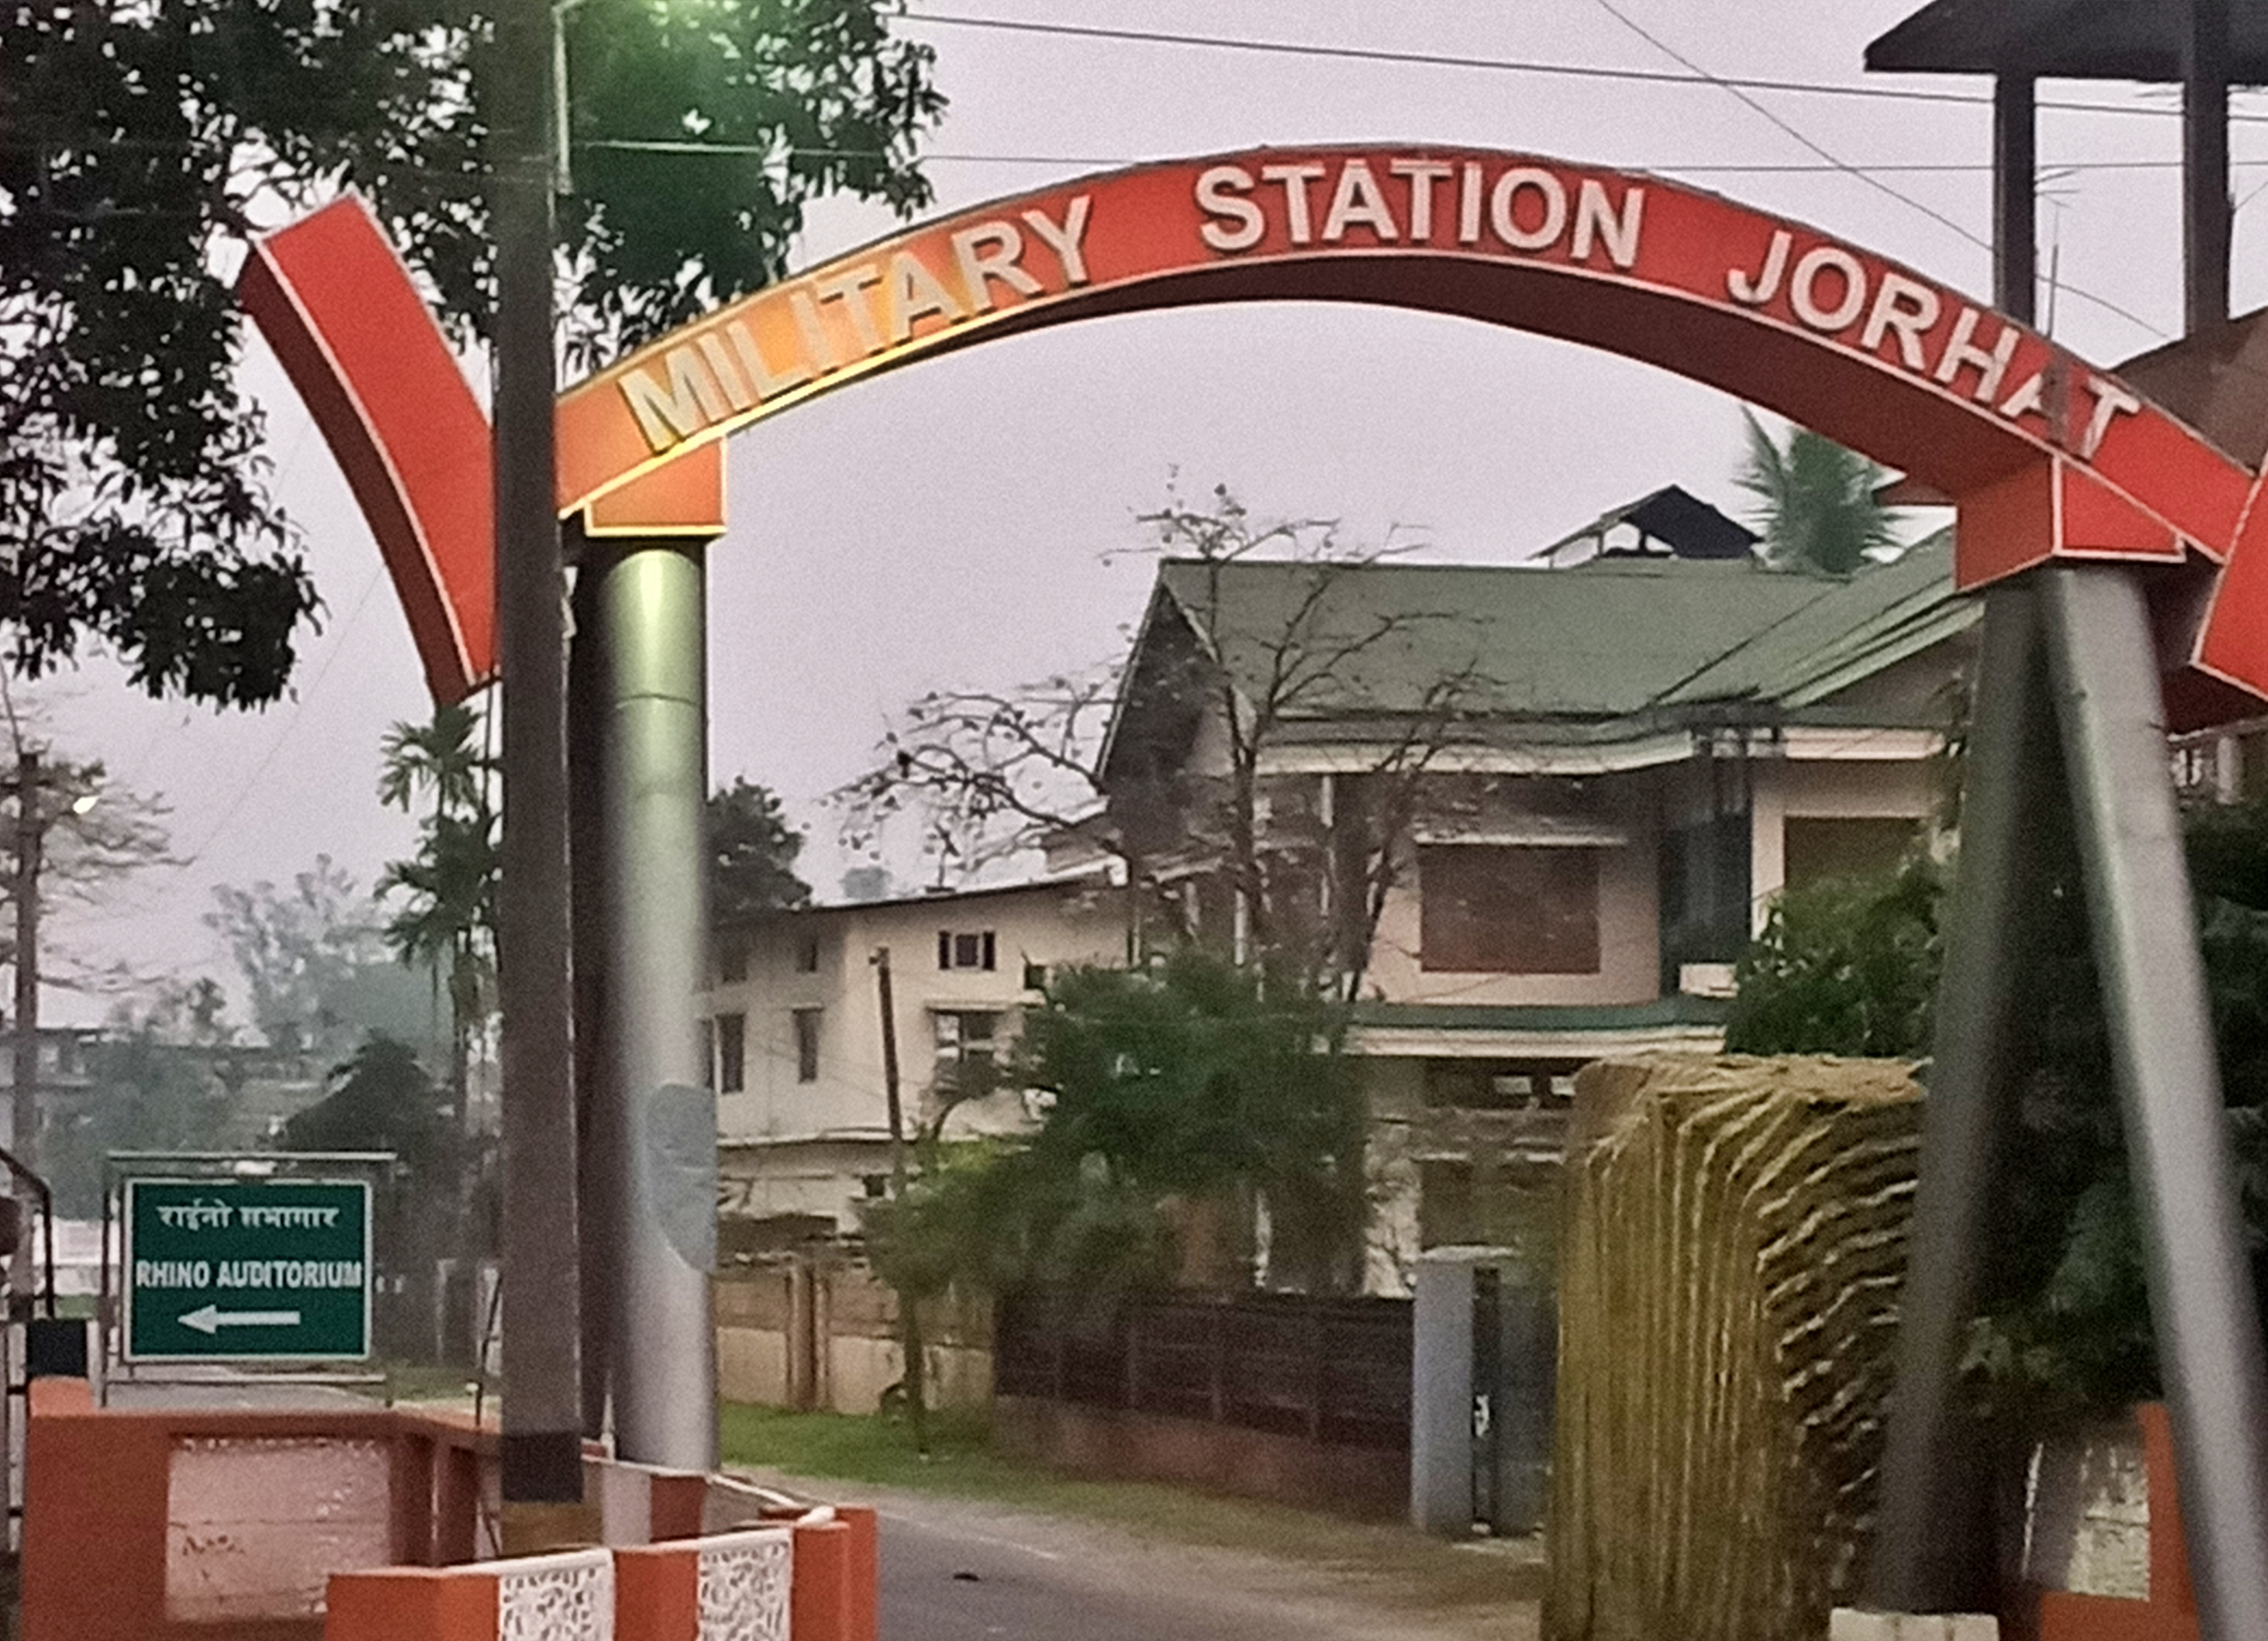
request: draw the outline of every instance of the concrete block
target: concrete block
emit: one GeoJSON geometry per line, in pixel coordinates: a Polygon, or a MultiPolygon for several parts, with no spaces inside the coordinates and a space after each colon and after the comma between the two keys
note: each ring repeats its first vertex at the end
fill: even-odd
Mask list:
{"type": "Polygon", "coordinates": [[[1830,1615],[1829,1641],[1999,1641],[1998,1619],[1992,1615],[1907,1615],[1855,1608],[1835,1608],[1830,1615]]]}
{"type": "Polygon", "coordinates": [[[1838,1608],[1831,1611],[1828,1641],[1906,1641],[1897,1631],[1896,1615],[1854,1608],[1838,1608]]]}

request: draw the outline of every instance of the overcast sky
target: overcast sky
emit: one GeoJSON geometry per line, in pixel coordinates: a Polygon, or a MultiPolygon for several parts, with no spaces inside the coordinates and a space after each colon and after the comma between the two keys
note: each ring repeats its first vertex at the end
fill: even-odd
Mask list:
{"type": "MultiPolygon", "coordinates": [[[[1358,538],[1415,529],[1444,557],[1504,563],[1524,556],[1611,506],[1673,481],[1737,513],[1738,408],[1730,399],[1621,358],[1460,320],[1350,306],[1278,305],[1114,318],[987,345],[868,381],[762,423],[731,442],[731,532],[711,553],[711,769],[770,783],[813,833],[806,876],[830,894],[843,866],[821,796],[860,768],[894,707],[928,687],[1008,683],[1111,656],[1144,601],[1150,566],[1101,556],[1141,540],[1134,515],[1159,505],[1173,473],[1189,494],[1226,482],[1262,514],[1339,517],[1358,538]]],[[[1862,76],[1861,50],[1916,1],[1432,0],[1395,7],[1309,0],[923,0],[903,26],[938,48],[937,80],[952,101],[929,163],[942,212],[1113,164],[1272,143],[1404,141],[1499,146],[1663,173],[1809,223],[1989,296],[1989,124],[1984,107],[1756,92],[1763,113],[1725,89],[1050,36],[948,26],[946,15],[1128,26],[1269,41],[1638,70],[1717,74],[1985,94],[1983,81],[1862,76]]],[[[261,715],[226,715],[139,700],[98,665],[43,689],[59,755],[105,759],[114,778],[166,798],[179,866],[145,874],[57,935],[82,953],[183,975],[227,968],[202,920],[214,884],[286,879],[326,852],[366,883],[410,842],[410,823],[375,803],[377,744],[387,724],[428,711],[408,632],[372,541],[328,453],[256,336],[247,344],[247,379],[269,408],[277,487],[306,537],[327,616],[304,648],[293,696],[261,715]]],[[[2056,334],[2089,358],[2113,363],[2172,336],[2180,320],[2176,96],[2171,87],[2052,85],[2042,94],[2130,113],[2042,112],[2042,255],[2059,245],[2056,334]],[[2075,294],[2080,289],[2141,317],[2123,319],[2075,294]]],[[[2235,290],[2239,312],[2268,298],[2257,187],[2268,183],[2268,129],[2239,119],[2235,290]]],[[[831,203],[814,212],[798,263],[820,261],[891,229],[887,212],[831,203]]],[[[91,1019],[101,1005],[55,997],[51,1017],[91,1019]]]]}

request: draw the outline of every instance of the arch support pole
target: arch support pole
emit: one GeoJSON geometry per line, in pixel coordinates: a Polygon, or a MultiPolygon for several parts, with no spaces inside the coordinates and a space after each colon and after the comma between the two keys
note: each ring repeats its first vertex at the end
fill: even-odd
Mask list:
{"type": "Polygon", "coordinates": [[[2003,1134],[2020,1086],[2008,1051],[2023,978],[2026,915],[2036,884],[2026,817],[2055,798],[2051,734],[2059,732],[2063,783],[2072,803],[2122,1128],[2143,1239],[2152,1316],[2173,1431],[2182,1513],[2204,1641],[2268,1641],[2268,1374],[2228,1152],[2228,1130],[2189,879],[2165,744],[2161,681],[2144,593],[2132,573],[2108,565],[2041,570],[1989,595],[1971,742],[1958,896],[1952,911],[1899,1340],[1898,1374],[1883,1460],[1881,1525],[1867,1596],[1886,1611],[1936,1612],[1980,1606],[1990,1571],[1978,1475],[1964,1467],[1956,1375],[1990,1234],[2003,1134]]]}
{"type": "Polygon", "coordinates": [[[717,1461],[716,1382],[711,1286],[716,1245],[716,1110],[700,1049],[696,1008],[706,968],[705,853],[706,740],[703,541],[684,537],[591,541],[582,572],[594,583],[585,606],[595,623],[594,702],[600,725],[599,851],[604,866],[602,972],[607,1074],[593,1107],[607,1225],[611,1400],[617,1453],[632,1461],[706,1471],[717,1461]]]}
{"type": "Polygon", "coordinates": [[[1987,1526],[1990,1490],[1959,1402],[1957,1378],[1981,1284],[2007,1115],[2014,1107],[2015,1072],[2008,1053],[2023,964],[2023,924],[2038,887],[2026,818],[2055,800],[2053,734],[2036,587],[2028,577],[1987,592],[1964,772],[1960,850],[1948,916],[1897,1343],[1896,1372],[1881,1471],[1881,1504],[1867,1599],[1888,1611],[1974,1610],[1989,1605],[1993,1567],[1987,1526]]]}
{"type": "Polygon", "coordinates": [[[2183,1517],[2204,1641],[2268,1641],[2268,1377],[2228,1150],[2228,1128],[2181,831],[2166,748],[2161,685],[2143,591],[2131,572],[2101,567],[2051,569],[2042,588],[2048,646],[2132,1184],[2143,1234],[2149,1297],[2172,1428],[2183,1517]]]}

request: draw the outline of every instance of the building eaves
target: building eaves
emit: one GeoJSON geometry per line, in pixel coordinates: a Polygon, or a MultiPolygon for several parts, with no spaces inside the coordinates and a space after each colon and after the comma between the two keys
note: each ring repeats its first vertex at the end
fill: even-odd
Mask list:
{"type": "Polygon", "coordinates": [[[1160,578],[1250,701],[1263,692],[1284,635],[1300,619],[1318,572],[1332,578],[1325,596],[1314,601],[1302,644],[1339,659],[1283,714],[1288,721],[1343,722],[1359,715],[1409,717],[1427,710],[1427,692],[1446,679],[1463,679],[1458,710],[1465,718],[1579,722],[1638,715],[1723,654],[1830,592],[1831,585],[1741,563],[1631,560],[1590,563],[1574,570],[1498,565],[1373,564],[1329,569],[1278,562],[1205,566],[1174,561],[1161,567],[1160,578]]]}
{"type": "Polygon", "coordinates": [[[1952,532],[1944,531],[1909,548],[1899,559],[1840,582],[1826,583],[1823,596],[1728,651],[1661,699],[1665,707],[1703,702],[1752,702],[1784,710],[1806,707],[1968,629],[1979,618],[1981,607],[1974,598],[1955,592],[1952,582],[1952,532]]]}
{"type": "Polygon", "coordinates": [[[1634,1003],[1603,1004],[1458,1004],[1379,1002],[1359,1003],[1351,1010],[1352,1023],[1359,1027],[1482,1031],[1616,1032],[1680,1026],[1721,1027],[1729,1016],[1729,999],[1676,994],[1634,1003]]]}
{"type": "Polygon", "coordinates": [[[925,907],[945,909],[997,901],[1007,896],[1052,894],[1058,896],[1090,894],[1116,887],[1108,865],[1054,877],[1020,880],[1013,883],[976,886],[948,891],[903,894],[863,901],[834,901],[799,907],[770,909],[738,918],[719,921],[718,927],[746,930],[813,917],[925,907]]]}

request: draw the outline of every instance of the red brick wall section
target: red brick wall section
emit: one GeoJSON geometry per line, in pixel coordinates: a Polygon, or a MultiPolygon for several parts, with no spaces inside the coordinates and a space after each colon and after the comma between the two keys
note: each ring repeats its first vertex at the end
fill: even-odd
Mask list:
{"type": "Polygon", "coordinates": [[[650,1475],[650,1534],[654,1542],[700,1537],[703,1531],[703,1515],[707,1490],[707,1476],[702,1473],[656,1471],[650,1475]]]}
{"type": "Polygon", "coordinates": [[[492,1576],[422,1569],[398,1568],[332,1575],[328,1586],[324,1641],[494,1641],[498,1625],[497,1580],[492,1576]]]}
{"type": "Polygon", "coordinates": [[[165,1584],[169,1434],[161,1423],[113,1418],[95,1409],[85,1381],[51,1378],[32,1383],[26,1452],[26,1502],[21,1560],[23,1641],[142,1641],[165,1632],[165,1584]]]}
{"type": "Polygon", "coordinates": [[[693,1641],[699,1632],[698,1591],[698,1551],[689,1546],[659,1545],[616,1549],[615,1556],[616,1603],[615,1641],[693,1641]]]}
{"type": "Polygon", "coordinates": [[[877,1516],[873,1507],[861,1505],[837,1505],[836,1516],[848,1530],[847,1597],[848,1601],[848,1641],[879,1641],[878,1595],[879,1590],[879,1549],[877,1516]]]}
{"type": "Polygon", "coordinates": [[[850,1572],[850,1528],[843,1522],[838,1520],[811,1524],[798,1523],[793,1529],[793,1557],[791,1597],[791,1628],[792,1641],[858,1641],[851,1626],[850,1572]]]}

